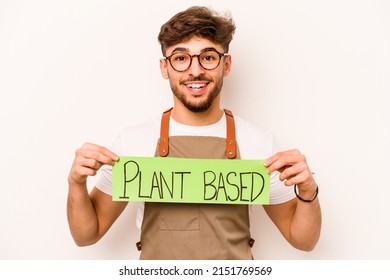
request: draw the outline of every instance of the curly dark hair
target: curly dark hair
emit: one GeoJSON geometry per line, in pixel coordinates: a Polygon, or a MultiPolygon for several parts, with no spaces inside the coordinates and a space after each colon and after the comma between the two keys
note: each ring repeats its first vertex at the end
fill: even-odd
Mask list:
{"type": "Polygon", "coordinates": [[[233,19],[229,16],[221,16],[211,9],[199,6],[194,6],[173,16],[169,21],[162,25],[158,36],[158,40],[161,45],[162,52],[164,55],[167,48],[174,45],[189,39],[194,36],[198,36],[209,40],[222,46],[226,52],[229,50],[229,45],[233,37],[235,30],[235,25],[233,19]]]}

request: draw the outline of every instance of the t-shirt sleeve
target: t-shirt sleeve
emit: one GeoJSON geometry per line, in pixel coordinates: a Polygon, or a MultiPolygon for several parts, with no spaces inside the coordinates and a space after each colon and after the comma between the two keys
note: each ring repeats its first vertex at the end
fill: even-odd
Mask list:
{"type": "MultiPolygon", "coordinates": [[[[159,136],[159,117],[154,117],[147,121],[139,124],[126,127],[121,131],[114,141],[110,148],[115,153],[119,156],[133,156],[150,157],[154,156],[157,140],[159,136]]],[[[109,195],[112,195],[112,166],[104,165],[98,172],[95,184],[96,188],[109,195]]]]}
{"type": "Polygon", "coordinates": [[[280,173],[278,172],[274,172],[271,174],[270,183],[270,203],[271,205],[276,204],[280,204],[288,201],[294,198],[295,196],[294,190],[293,187],[284,185],[284,182],[280,181],[279,178],[280,173]]]}
{"type": "MultiPolygon", "coordinates": [[[[97,179],[95,183],[96,188],[105,193],[109,195],[112,195],[112,166],[108,165],[103,165],[100,169],[97,175],[97,179]]],[[[109,149],[118,155],[122,155],[122,151],[121,138],[119,135],[109,149]]]]}
{"type": "MultiPolygon", "coordinates": [[[[284,182],[279,179],[280,174],[277,170],[271,174],[270,183],[270,204],[280,204],[288,201],[294,198],[295,197],[295,193],[293,187],[284,185],[284,182]]],[[[276,144],[274,139],[273,138],[272,149],[272,154],[274,154],[281,151],[277,144],[276,144]]]]}
{"type": "Polygon", "coordinates": [[[99,171],[98,178],[96,182],[96,188],[105,193],[109,195],[112,195],[112,178],[111,180],[112,172],[112,167],[110,166],[106,166],[105,164],[99,171]]]}
{"type": "MultiPolygon", "coordinates": [[[[237,126],[237,139],[242,159],[265,159],[273,155],[280,150],[272,134],[267,130],[259,128],[244,120],[238,117],[235,117],[237,126]]],[[[272,172],[270,180],[270,204],[278,204],[286,202],[294,198],[295,194],[293,188],[285,186],[283,182],[279,180],[280,172],[272,172]]]]}

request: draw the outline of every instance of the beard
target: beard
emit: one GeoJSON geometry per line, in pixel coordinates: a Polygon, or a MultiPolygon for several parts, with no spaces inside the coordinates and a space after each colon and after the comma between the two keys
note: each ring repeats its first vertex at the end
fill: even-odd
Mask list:
{"type": "MultiPolygon", "coordinates": [[[[170,83],[171,89],[173,93],[186,108],[192,112],[197,113],[205,112],[210,108],[214,101],[219,95],[221,91],[223,84],[223,79],[219,79],[210,90],[205,100],[201,101],[192,101],[188,100],[185,94],[181,91],[177,85],[170,83]]],[[[186,82],[191,81],[206,81],[211,82],[211,80],[203,75],[199,75],[201,76],[186,80],[186,82]]]]}

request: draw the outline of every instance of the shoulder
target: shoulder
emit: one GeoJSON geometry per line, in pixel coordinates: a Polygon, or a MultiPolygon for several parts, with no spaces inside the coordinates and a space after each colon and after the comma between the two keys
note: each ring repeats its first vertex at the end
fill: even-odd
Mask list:
{"type": "Polygon", "coordinates": [[[242,158],[251,159],[263,159],[268,157],[273,154],[274,146],[274,138],[272,134],[267,130],[254,125],[254,124],[238,116],[235,116],[237,142],[240,149],[241,154],[242,158]]]}
{"type": "Polygon", "coordinates": [[[154,135],[155,133],[159,131],[160,124],[160,120],[157,116],[153,116],[147,120],[134,124],[124,127],[120,133],[119,136],[125,137],[132,136],[130,137],[135,137],[138,135],[142,136],[142,137],[150,135],[154,135]]]}
{"type": "Polygon", "coordinates": [[[127,126],[119,133],[113,145],[113,150],[120,155],[147,156],[153,156],[159,134],[160,124],[160,120],[158,116],[153,116],[149,119],[144,121],[137,124],[127,126]]]}
{"type": "Polygon", "coordinates": [[[244,119],[239,116],[234,116],[236,127],[237,133],[243,134],[248,136],[251,135],[251,137],[262,138],[272,140],[273,138],[272,134],[267,130],[260,127],[256,126],[252,123],[251,122],[244,119]]]}

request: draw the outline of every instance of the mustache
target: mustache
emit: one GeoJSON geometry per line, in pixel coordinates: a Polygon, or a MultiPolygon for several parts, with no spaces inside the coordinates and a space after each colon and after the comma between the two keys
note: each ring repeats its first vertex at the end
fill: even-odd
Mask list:
{"type": "Polygon", "coordinates": [[[191,76],[187,79],[182,81],[181,83],[194,82],[201,81],[212,82],[212,79],[207,77],[203,74],[198,75],[200,76],[194,77],[196,76],[191,76]]]}

